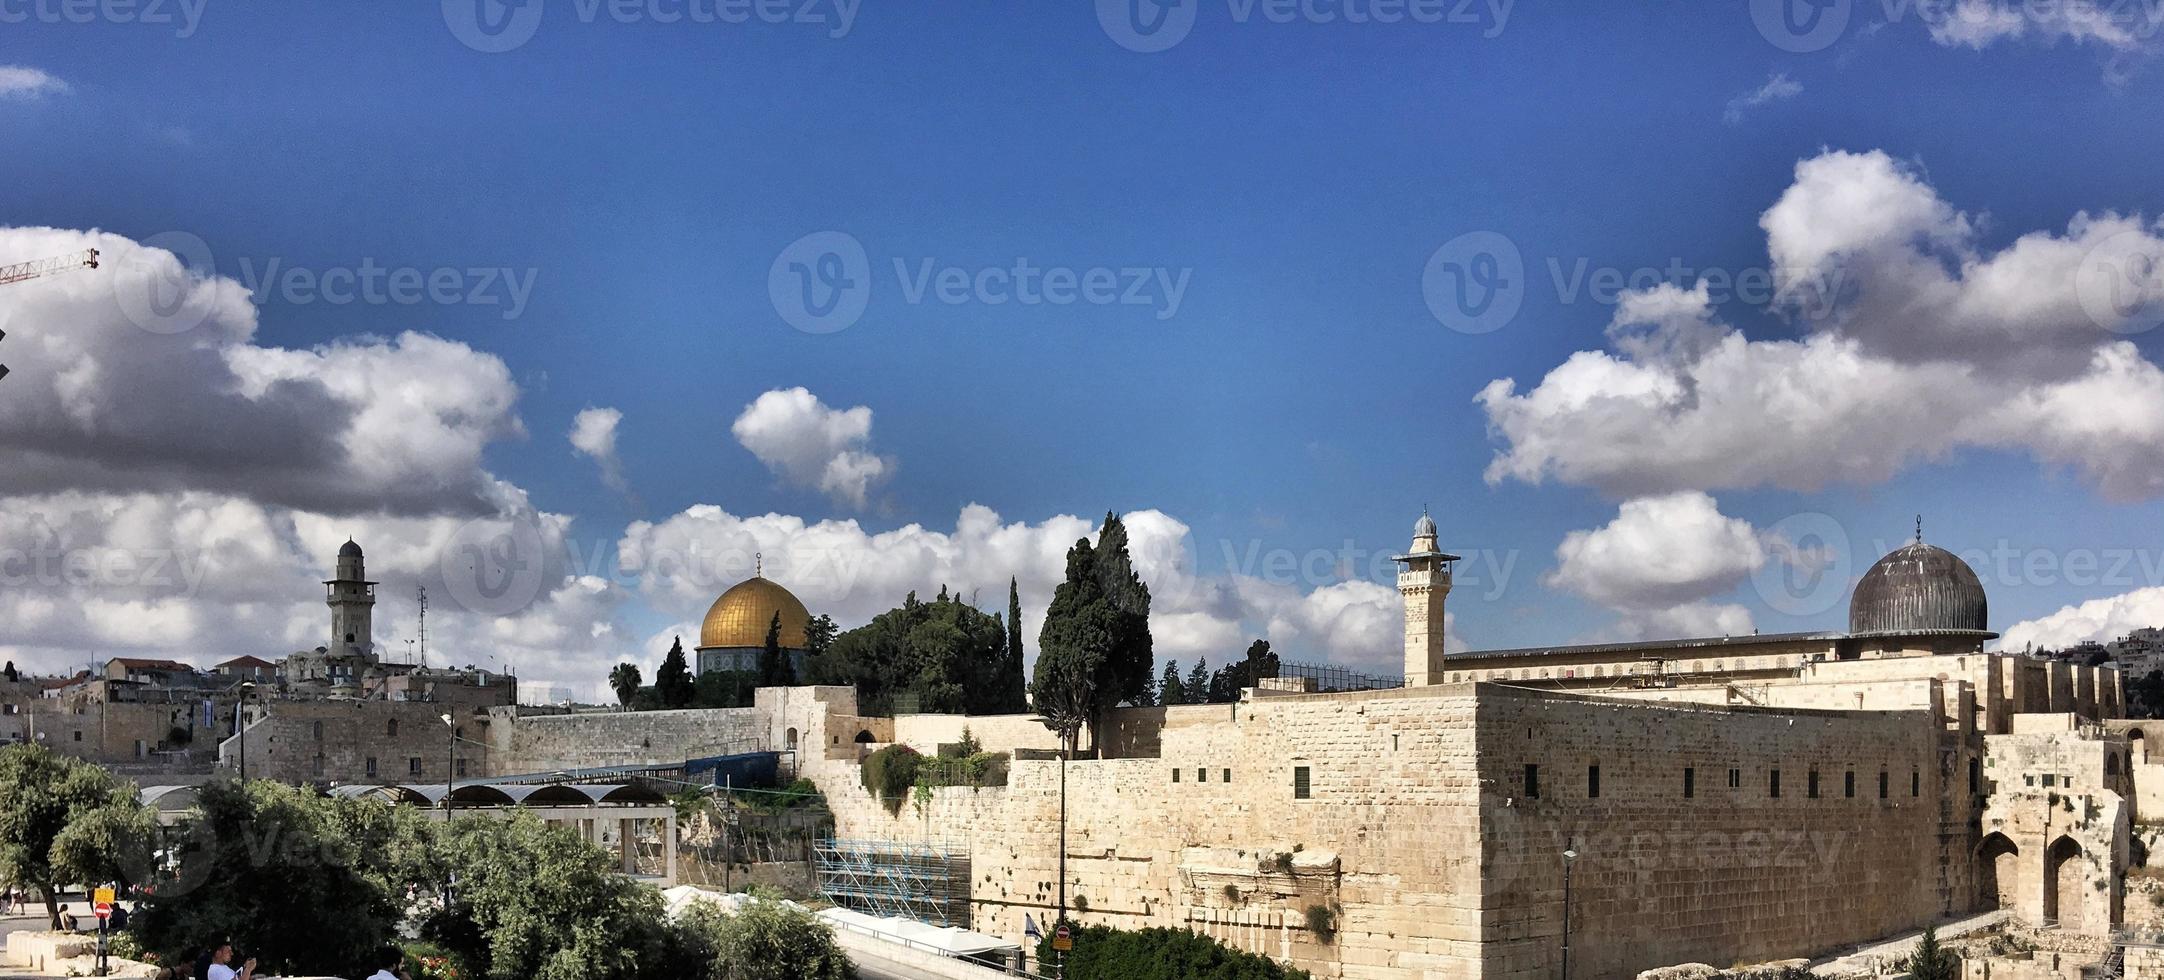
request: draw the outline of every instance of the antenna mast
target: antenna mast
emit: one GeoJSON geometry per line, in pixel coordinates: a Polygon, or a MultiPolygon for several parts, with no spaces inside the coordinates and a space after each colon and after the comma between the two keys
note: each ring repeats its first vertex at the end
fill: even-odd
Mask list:
{"type": "Polygon", "coordinates": [[[425,586],[417,586],[417,601],[419,612],[419,620],[418,631],[420,666],[426,667],[426,641],[427,637],[426,622],[427,599],[425,586]]]}

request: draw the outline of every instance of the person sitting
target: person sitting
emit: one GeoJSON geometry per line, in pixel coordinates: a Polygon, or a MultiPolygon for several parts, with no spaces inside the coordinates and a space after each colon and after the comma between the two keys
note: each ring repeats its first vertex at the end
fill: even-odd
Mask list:
{"type": "Polygon", "coordinates": [[[62,904],[58,910],[61,931],[72,933],[78,931],[78,918],[71,910],[69,905],[62,904]]]}

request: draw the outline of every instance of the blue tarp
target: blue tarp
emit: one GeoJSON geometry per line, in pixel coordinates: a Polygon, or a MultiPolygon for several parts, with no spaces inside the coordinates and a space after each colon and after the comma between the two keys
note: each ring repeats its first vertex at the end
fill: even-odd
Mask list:
{"type": "Polygon", "coordinates": [[[778,779],[780,752],[755,752],[689,760],[684,764],[685,778],[710,784],[750,788],[765,788],[774,786],[778,779]]]}

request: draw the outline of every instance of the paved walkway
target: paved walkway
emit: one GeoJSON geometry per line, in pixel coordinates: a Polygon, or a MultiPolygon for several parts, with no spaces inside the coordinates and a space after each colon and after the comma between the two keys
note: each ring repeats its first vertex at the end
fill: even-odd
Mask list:
{"type": "MultiPolygon", "coordinates": [[[[1893,938],[1865,945],[1837,957],[1814,960],[1809,966],[1812,972],[1824,976],[1832,976],[1871,972],[1877,964],[1895,962],[1911,955],[1922,938],[1922,929],[1893,938]]],[[[1965,937],[1997,927],[2010,916],[2004,909],[1937,923],[1937,935],[1941,942],[1965,937]]]]}

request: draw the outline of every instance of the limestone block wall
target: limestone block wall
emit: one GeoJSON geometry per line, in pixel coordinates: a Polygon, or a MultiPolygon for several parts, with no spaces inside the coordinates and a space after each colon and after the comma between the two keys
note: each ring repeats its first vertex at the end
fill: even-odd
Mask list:
{"type": "MultiPolygon", "coordinates": [[[[1905,696],[1931,710],[1826,712],[1617,701],[1483,685],[1446,685],[1342,695],[1287,696],[1162,711],[1156,757],[1068,763],[1068,892],[1089,904],[1078,919],[1120,926],[1182,925],[1329,977],[1554,976],[1559,964],[1562,849],[1577,845],[1573,911],[1575,977],[1624,976],[1669,962],[1765,960],[1880,937],[1973,903],[1968,869],[1941,866],[1968,861],[1973,839],[1947,840],[1945,741],[1930,684],[1905,696]],[[1330,909],[1336,932],[1317,935],[1307,925],[1308,906],[1330,909]],[[1541,797],[1525,796],[1526,764],[1541,765],[1541,797]],[[1601,765],[1601,795],[1589,796],[1589,766],[1601,765]],[[1781,797],[1768,791],[1773,769],[1785,775],[1781,797]],[[1683,769],[1692,768],[1692,796],[1683,797],[1683,769]]],[[[971,856],[973,928],[1019,940],[1024,912],[1046,919],[1058,895],[1059,763],[1017,761],[1005,788],[943,788],[891,815],[858,786],[855,758],[814,760],[842,837],[948,839],[971,856]]]]}
{"type": "MultiPolygon", "coordinates": [[[[1473,688],[1459,685],[1358,695],[1274,698],[1253,704],[1199,707],[1163,730],[1161,757],[1068,762],[1066,769],[1068,894],[1089,906],[1078,919],[1122,927],[1187,926],[1328,976],[1404,978],[1432,970],[1469,977],[1479,972],[1478,807],[1473,762],[1473,688]],[[1309,905],[1331,909],[1337,929],[1325,936],[1307,928],[1309,905]]],[[[814,761],[842,837],[949,839],[968,852],[972,864],[973,929],[1020,940],[1024,913],[1047,919],[1058,896],[1060,765],[1057,761],[1015,761],[1006,788],[937,790],[921,812],[912,801],[892,817],[859,786],[854,760],[814,761]]]]}
{"type": "Polygon", "coordinates": [[[200,703],[145,703],[27,699],[7,705],[12,710],[0,711],[0,742],[35,740],[61,754],[100,763],[115,764],[150,760],[159,750],[190,750],[214,757],[216,732],[202,727],[200,703]],[[173,744],[169,738],[176,728],[186,734],[187,745],[173,744]]]}
{"type": "Polygon", "coordinates": [[[1941,872],[1941,735],[1933,712],[1816,712],[1538,696],[1508,689],[1483,694],[1479,717],[1483,876],[1483,977],[1554,977],[1560,968],[1564,849],[1578,851],[1571,868],[1573,976],[1628,977],[1643,969],[1690,960],[1726,965],[1807,954],[1912,928],[1968,901],[1941,872]]]}
{"type": "Polygon", "coordinates": [[[2078,731],[1993,736],[1987,739],[1986,769],[1993,783],[1990,805],[1983,814],[1979,865],[1999,903],[2030,923],[2056,922],[2065,933],[2100,937],[2123,917],[2123,871],[2129,863],[2133,808],[2126,793],[2133,779],[2123,767],[2112,773],[2110,760],[2125,758],[2127,743],[2119,736],[2099,737],[2078,731]]]}
{"type": "Polygon", "coordinates": [[[509,722],[492,726],[491,775],[498,775],[623,765],[677,765],[694,758],[754,751],[776,751],[780,747],[759,707],[728,709],[695,709],[643,712],[624,711],[530,716],[506,710],[491,714],[509,722]]]}
{"type": "Polygon", "coordinates": [[[240,741],[246,740],[248,776],[294,783],[326,784],[440,784],[448,778],[477,778],[490,772],[492,719],[488,713],[438,704],[377,701],[283,701],[257,707],[261,712],[242,735],[228,740],[223,752],[225,762],[238,768],[240,741]],[[454,733],[439,718],[448,711],[453,714],[458,741],[455,763],[450,741],[454,733]]]}

